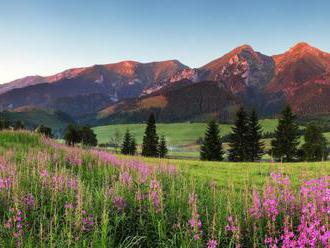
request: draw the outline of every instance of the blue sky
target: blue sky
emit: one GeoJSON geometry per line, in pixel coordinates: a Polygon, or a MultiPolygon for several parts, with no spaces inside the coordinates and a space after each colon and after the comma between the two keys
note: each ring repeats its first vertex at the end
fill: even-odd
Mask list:
{"type": "Polygon", "coordinates": [[[49,75],[68,68],[115,62],[129,59],[143,62],[176,59],[192,67],[198,67],[242,44],[250,44],[256,50],[269,55],[281,53],[299,41],[305,41],[325,51],[330,51],[330,1],[284,0],[244,0],[227,1],[214,0],[61,0],[0,0],[0,83],[2,83],[28,75],[49,75]]]}

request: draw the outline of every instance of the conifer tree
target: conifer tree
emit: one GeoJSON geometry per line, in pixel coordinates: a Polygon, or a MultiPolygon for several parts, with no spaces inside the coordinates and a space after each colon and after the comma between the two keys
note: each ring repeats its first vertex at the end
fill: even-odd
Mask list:
{"type": "Polygon", "coordinates": [[[126,155],[130,154],[132,141],[132,137],[128,129],[127,130],[124,136],[121,150],[121,153],[126,155]]]}
{"type": "Polygon", "coordinates": [[[328,155],[327,143],[326,139],[322,133],[320,128],[317,125],[309,124],[305,130],[304,139],[305,142],[302,147],[303,157],[302,159],[306,161],[319,161],[326,160],[328,155]]]}
{"type": "Polygon", "coordinates": [[[153,114],[151,114],[147,122],[147,126],[145,130],[145,134],[143,138],[142,151],[142,156],[151,157],[158,157],[158,136],[156,130],[156,125],[155,118],[153,114]]]}
{"type": "Polygon", "coordinates": [[[262,141],[261,142],[262,134],[262,128],[259,122],[257,114],[255,110],[252,110],[249,117],[248,122],[248,141],[247,139],[248,145],[248,160],[252,162],[260,160],[264,152],[264,145],[262,141]]]}
{"type": "Polygon", "coordinates": [[[218,124],[213,120],[211,120],[208,124],[207,130],[206,130],[204,139],[203,140],[200,151],[200,159],[202,160],[215,161],[219,161],[223,160],[223,156],[224,152],[223,153],[221,138],[219,133],[220,133],[218,124]]]}
{"type": "Polygon", "coordinates": [[[229,161],[237,162],[248,161],[249,159],[248,151],[249,141],[248,143],[249,134],[248,136],[249,130],[247,114],[245,111],[243,107],[241,107],[238,111],[236,115],[236,120],[233,127],[232,128],[232,132],[230,135],[229,140],[229,147],[230,145],[228,160],[229,158],[229,161]]]}
{"type": "Polygon", "coordinates": [[[137,146],[135,138],[134,138],[132,135],[131,140],[129,148],[129,154],[131,155],[135,155],[137,150],[137,146]]]}
{"type": "Polygon", "coordinates": [[[282,112],[277,128],[275,131],[275,139],[271,143],[272,146],[271,153],[274,158],[279,161],[288,162],[293,161],[297,158],[298,152],[297,146],[299,145],[299,128],[296,122],[296,116],[292,112],[290,106],[287,106],[282,112]]]}
{"type": "Polygon", "coordinates": [[[165,137],[163,136],[162,135],[159,143],[158,153],[159,151],[159,157],[161,158],[165,158],[168,152],[166,141],[165,137]]]}

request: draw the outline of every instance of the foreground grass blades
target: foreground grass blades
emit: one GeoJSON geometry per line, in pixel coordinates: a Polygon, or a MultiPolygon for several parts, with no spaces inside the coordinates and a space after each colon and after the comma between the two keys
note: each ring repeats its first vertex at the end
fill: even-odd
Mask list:
{"type": "Polygon", "coordinates": [[[265,164],[261,163],[225,163],[171,160],[147,159],[114,155],[100,150],[87,150],[65,146],[28,132],[15,132],[0,132],[0,247],[7,247],[213,247],[326,247],[330,245],[330,229],[329,225],[330,203],[330,163],[265,164]]]}

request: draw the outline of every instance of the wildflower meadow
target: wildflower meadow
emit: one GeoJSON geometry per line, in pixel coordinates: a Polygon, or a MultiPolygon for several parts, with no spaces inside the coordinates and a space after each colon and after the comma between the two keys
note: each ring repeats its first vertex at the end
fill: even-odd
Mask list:
{"type": "Polygon", "coordinates": [[[0,247],[206,247],[210,248],[227,247],[330,247],[330,164],[326,162],[307,164],[278,164],[264,163],[183,162],[179,160],[144,159],[140,157],[116,155],[104,150],[64,146],[53,140],[25,131],[2,131],[0,135],[0,247]]]}

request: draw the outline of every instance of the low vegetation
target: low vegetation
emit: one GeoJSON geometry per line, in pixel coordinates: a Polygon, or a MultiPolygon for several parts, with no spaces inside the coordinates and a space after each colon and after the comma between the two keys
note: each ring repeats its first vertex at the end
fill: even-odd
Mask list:
{"type": "Polygon", "coordinates": [[[276,246],[291,247],[325,247],[330,245],[330,228],[328,219],[330,178],[326,176],[330,174],[330,163],[293,163],[289,164],[208,162],[169,160],[116,155],[100,150],[91,149],[87,150],[58,144],[52,140],[26,131],[1,131],[0,136],[0,189],[1,207],[0,246],[5,247],[171,247],[272,247],[276,246]]]}

